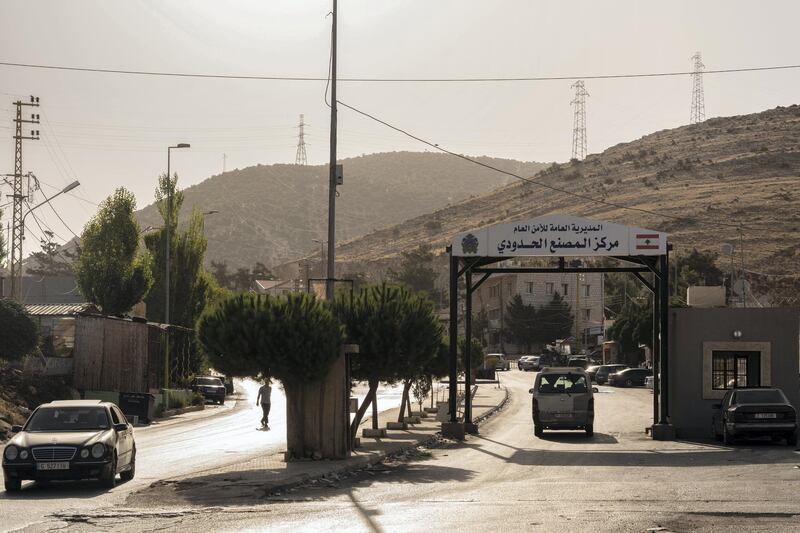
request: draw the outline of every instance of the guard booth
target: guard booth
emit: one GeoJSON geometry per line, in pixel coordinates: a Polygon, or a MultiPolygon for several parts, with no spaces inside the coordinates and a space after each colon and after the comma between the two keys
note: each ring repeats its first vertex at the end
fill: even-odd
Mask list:
{"type": "Polygon", "coordinates": [[[652,437],[658,440],[671,440],[675,438],[669,415],[668,308],[668,246],[667,233],[568,215],[550,215],[541,217],[499,224],[455,235],[448,249],[450,264],[449,270],[450,316],[449,421],[442,424],[442,435],[453,438],[463,438],[464,434],[478,430],[472,419],[470,341],[464,347],[465,388],[463,419],[458,417],[457,357],[458,335],[457,324],[459,280],[463,277],[466,285],[464,332],[467,339],[471,339],[472,295],[493,273],[564,273],[625,272],[636,276],[653,294],[653,343],[654,395],[652,437]],[[557,266],[538,267],[530,266],[499,268],[498,263],[519,257],[557,258],[557,266]],[[617,260],[618,266],[575,266],[566,262],[566,257],[605,257],[617,260]],[[643,274],[652,274],[652,283],[643,274]]]}

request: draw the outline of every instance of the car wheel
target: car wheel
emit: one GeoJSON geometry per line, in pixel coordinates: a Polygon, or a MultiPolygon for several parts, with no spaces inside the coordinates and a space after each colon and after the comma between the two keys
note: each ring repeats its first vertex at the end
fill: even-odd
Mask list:
{"type": "Polygon", "coordinates": [[[130,462],[129,469],[125,471],[120,473],[120,476],[123,481],[131,481],[135,477],[136,459],[136,452],[135,447],[132,451],[131,461],[130,462]]]}
{"type": "Polygon", "coordinates": [[[718,442],[722,440],[722,436],[716,431],[716,425],[714,421],[712,421],[711,430],[711,435],[712,439],[718,442]]]}
{"type": "Polygon", "coordinates": [[[5,479],[4,485],[6,492],[16,492],[21,490],[21,480],[17,479],[5,479]]]}
{"type": "Polygon", "coordinates": [[[797,444],[797,433],[792,433],[786,436],[787,445],[792,446],[796,446],[797,444]]]}
{"type": "Polygon", "coordinates": [[[726,423],[723,421],[722,425],[723,429],[722,440],[723,444],[728,445],[732,445],[734,440],[732,436],[728,432],[726,423]]]}
{"type": "Polygon", "coordinates": [[[100,479],[101,485],[106,488],[110,489],[115,487],[116,483],[117,467],[117,459],[115,454],[112,460],[107,471],[103,475],[100,479]]]}
{"type": "Polygon", "coordinates": [[[593,435],[593,425],[589,425],[585,427],[585,430],[587,437],[592,437],[593,435]]]}
{"type": "Polygon", "coordinates": [[[539,438],[541,438],[543,435],[543,429],[542,427],[538,425],[534,425],[534,435],[539,438]]]}
{"type": "Polygon", "coordinates": [[[631,379],[627,379],[625,383],[626,387],[632,387],[633,385],[633,381],[631,379]]]}

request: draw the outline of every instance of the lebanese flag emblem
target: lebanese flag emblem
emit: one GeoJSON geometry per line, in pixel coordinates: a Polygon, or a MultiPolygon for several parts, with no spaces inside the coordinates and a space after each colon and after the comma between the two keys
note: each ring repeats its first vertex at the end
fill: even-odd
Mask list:
{"type": "Polygon", "coordinates": [[[636,234],[635,248],[638,250],[658,250],[660,246],[659,243],[659,234],[636,234]]]}

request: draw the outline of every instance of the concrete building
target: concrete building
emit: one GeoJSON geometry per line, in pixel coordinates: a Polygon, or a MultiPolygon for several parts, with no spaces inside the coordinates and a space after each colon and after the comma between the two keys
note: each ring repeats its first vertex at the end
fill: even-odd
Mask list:
{"type": "Polygon", "coordinates": [[[500,333],[504,326],[504,317],[507,305],[516,295],[520,295],[524,304],[539,307],[549,303],[557,292],[569,305],[578,322],[582,346],[595,346],[597,339],[603,332],[603,273],[567,274],[555,273],[493,274],[475,293],[473,299],[473,312],[485,311],[489,322],[488,350],[515,354],[524,348],[505,343],[500,333]]]}
{"type": "Polygon", "coordinates": [[[796,409],[800,409],[800,382],[798,375],[800,360],[800,310],[787,308],[719,308],[713,309],[686,308],[670,309],[669,354],[669,408],[671,421],[679,438],[709,438],[713,411],[712,405],[719,402],[728,389],[738,386],[775,386],[781,388],[796,409]]]}
{"type": "Polygon", "coordinates": [[[252,288],[253,292],[275,296],[284,295],[293,292],[297,292],[302,289],[299,280],[254,280],[252,288]]]}

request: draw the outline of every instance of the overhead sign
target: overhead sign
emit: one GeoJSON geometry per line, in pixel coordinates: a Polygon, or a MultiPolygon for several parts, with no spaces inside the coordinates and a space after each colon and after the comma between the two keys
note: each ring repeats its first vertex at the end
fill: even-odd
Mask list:
{"type": "Polygon", "coordinates": [[[542,217],[501,224],[457,234],[452,241],[452,252],[454,256],[497,257],[536,256],[613,256],[636,255],[662,255],[666,253],[667,233],[567,215],[551,215],[542,217]]]}

